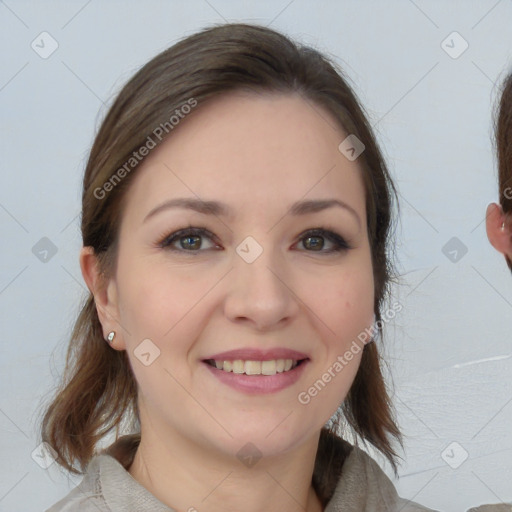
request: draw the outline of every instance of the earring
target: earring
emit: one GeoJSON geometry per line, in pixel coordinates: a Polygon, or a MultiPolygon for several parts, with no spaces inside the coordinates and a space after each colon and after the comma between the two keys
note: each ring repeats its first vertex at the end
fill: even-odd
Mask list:
{"type": "Polygon", "coordinates": [[[107,342],[108,340],[109,344],[112,344],[113,341],[115,336],[115,332],[113,331],[112,331],[108,334],[107,338],[107,342]]]}
{"type": "Polygon", "coordinates": [[[505,228],[505,223],[504,220],[501,226],[501,230],[504,230],[505,228]]]}

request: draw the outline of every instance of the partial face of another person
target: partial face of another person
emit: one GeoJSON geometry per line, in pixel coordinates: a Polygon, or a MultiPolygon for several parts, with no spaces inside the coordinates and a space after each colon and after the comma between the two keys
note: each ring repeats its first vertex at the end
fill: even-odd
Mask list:
{"type": "Polygon", "coordinates": [[[493,203],[488,206],[486,214],[486,228],[488,239],[495,249],[504,255],[510,269],[512,270],[512,221],[511,217],[512,207],[512,102],[512,75],[509,75],[504,81],[495,118],[495,142],[498,164],[498,180],[500,191],[500,204],[493,203]]]}
{"type": "Polygon", "coordinates": [[[486,230],[489,241],[494,248],[505,256],[510,261],[512,261],[512,224],[510,216],[505,215],[501,206],[495,203],[493,203],[488,206],[486,214],[486,230]]]}
{"type": "Polygon", "coordinates": [[[346,137],[329,112],[294,95],[267,95],[232,93],[200,106],[144,161],[128,191],[121,224],[116,271],[108,285],[108,312],[121,324],[115,347],[127,351],[138,385],[144,421],[202,448],[233,455],[250,441],[265,455],[281,454],[306,441],[322,427],[340,405],[354,380],[363,351],[352,350],[353,357],[343,358],[361,332],[373,325],[374,284],[366,218],[365,191],[359,163],[349,161],[337,148],[346,137]],[[215,202],[200,207],[197,201],[215,202]]]}

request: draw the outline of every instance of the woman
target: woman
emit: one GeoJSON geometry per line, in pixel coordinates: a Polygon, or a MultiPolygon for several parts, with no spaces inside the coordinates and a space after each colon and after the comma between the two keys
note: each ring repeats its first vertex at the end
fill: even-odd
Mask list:
{"type": "Polygon", "coordinates": [[[42,424],[42,439],[53,449],[58,462],[71,472],[86,472],[82,483],[49,511],[138,510],[221,511],[409,511],[429,509],[399,498],[390,480],[365,452],[339,437],[340,428],[350,426],[355,438],[372,445],[396,468],[395,443],[401,444],[381,370],[376,342],[384,321],[402,305],[384,308],[393,268],[388,257],[394,187],[361,106],[342,76],[324,56],[264,27],[229,23],[194,34],[155,57],[126,84],[106,116],[93,145],[83,181],[81,269],[90,293],[73,330],[63,385],[48,408],[42,424]],[[108,432],[126,427],[133,430],[99,455],[95,448],[108,432]]]}
{"type": "Polygon", "coordinates": [[[496,150],[498,158],[499,178],[499,205],[493,202],[487,207],[486,222],[486,229],[488,238],[493,247],[504,255],[509,268],[512,272],[512,225],[510,221],[510,215],[512,211],[512,74],[504,81],[502,93],[497,112],[495,131],[496,150]]]}

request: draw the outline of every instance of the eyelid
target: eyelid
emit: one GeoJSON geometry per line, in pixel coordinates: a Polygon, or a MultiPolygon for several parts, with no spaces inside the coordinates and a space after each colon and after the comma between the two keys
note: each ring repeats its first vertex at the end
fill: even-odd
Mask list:
{"type": "MultiPolygon", "coordinates": [[[[218,245],[217,238],[212,232],[205,228],[190,225],[188,226],[163,235],[158,239],[157,247],[184,254],[195,255],[212,249],[187,250],[180,248],[175,248],[170,245],[188,235],[204,237],[209,239],[214,243],[218,245]]],[[[298,252],[315,253],[326,255],[331,254],[345,252],[353,248],[344,236],[340,235],[336,230],[320,226],[319,227],[307,229],[297,236],[297,240],[293,246],[310,237],[322,237],[330,241],[334,246],[332,249],[315,251],[305,249],[298,252]]]]}
{"type": "Polygon", "coordinates": [[[205,228],[201,227],[195,227],[190,225],[187,227],[181,228],[170,233],[168,232],[160,237],[157,246],[164,249],[175,250],[179,252],[197,253],[203,251],[187,251],[180,249],[169,248],[170,244],[186,236],[187,235],[191,235],[205,237],[211,239],[213,242],[216,238],[215,235],[205,228]]]}
{"type": "MultiPolygon", "coordinates": [[[[340,234],[335,230],[324,227],[315,228],[309,229],[299,235],[298,243],[305,238],[315,236],[320,236],[326,238],[332,242],[338,248],[326,251],[318,251],[320,253],[333,253],[351,249],[352,245],[348,242],[346,238],[340,234]]],[[[305,251],[315,253],[317,251],[305,251]]]]}

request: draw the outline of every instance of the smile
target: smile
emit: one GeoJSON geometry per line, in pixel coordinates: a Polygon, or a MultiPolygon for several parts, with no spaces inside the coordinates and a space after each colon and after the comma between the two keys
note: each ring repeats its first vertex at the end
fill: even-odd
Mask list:
{"type": "Polygon", "coordinates": [[[211,359],[204,361],[209,365],[225,372],[231,372],[236,374],[255,375],[264,375],[269,376],[290,371],[297,367],[297,366],[305,360],[284,359],[262,360],[243,360],[239,359],[235,360],[218,360],[211,359]]]}

